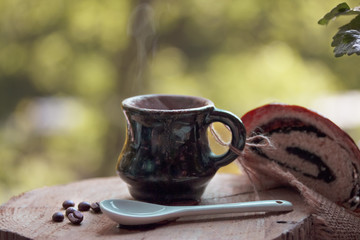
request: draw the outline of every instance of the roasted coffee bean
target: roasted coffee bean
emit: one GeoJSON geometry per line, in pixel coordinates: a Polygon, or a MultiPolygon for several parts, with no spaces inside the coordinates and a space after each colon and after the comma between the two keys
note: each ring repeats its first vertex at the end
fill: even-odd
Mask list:
{"type": "Polygon", "coordinates": [[[65,215],[68,216],[69,214],[75,212],[73,211],[77,211],[77,209],[73,207],[70,207],[66,209],[65,215]]]}
{"type": "Polygon", "coordinates": [[[55,212],[52,216],[52,220],[55,222],[62,222],[64,219],[64,214],[61,212],[55,212]]]}
{"type": "Polygon", "coordinates": [[[71,213],[67,216],[71,223],[76,224],[80,224],[83,220],[83,214],[79,211],[75,210],[75,211],[71,213]]]}
{"type": "Polygon", "coordinates": [[[78,205],[78,210],[81,211],[89,211],[91,206],[89,205],[91,204],[85,201],[82,202],[81,201],[78,205]]]}
{"type": "Polygon", "coordinates": [[[101,209],[99,203],[98,202],[94,202],[93,204],[92,202],[90,206],[93,211],[93,212],[97,213],[101,213],[101,209]]]}
{"type": "Polygon", "coordinates": [[[70,200],[65,200],[62,205],[64,209],[66,209],[70,207],[74,207],[75,205],[74,201],[70,200]]]}

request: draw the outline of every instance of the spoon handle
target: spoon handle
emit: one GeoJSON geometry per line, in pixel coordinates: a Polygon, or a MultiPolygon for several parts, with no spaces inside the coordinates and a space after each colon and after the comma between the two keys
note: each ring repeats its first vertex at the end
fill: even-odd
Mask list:
{"type": "Polygon", "coordinates": [[[179,215],[183,216],[200,215],[214,214],[227,213],[232,213],[255,212],[263,212],[286,211],[292,211],[293,207],[292,203],[284,200],[264,200],[260,201],[245,202],[224,204],[208,205],[203,205],[181,208],[180,206],[177,212],[179,215]]]}

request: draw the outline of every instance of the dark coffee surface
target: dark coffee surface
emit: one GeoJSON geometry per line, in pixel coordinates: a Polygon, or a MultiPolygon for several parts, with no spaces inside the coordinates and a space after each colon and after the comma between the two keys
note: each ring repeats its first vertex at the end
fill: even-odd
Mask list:
{"type": "Polygon", "coordinates": [[[207,106],[212,106],[213,104],[211,101],[198,97],[183,96],[171,95],[172,96],[166,95],[162,95],[156,96],[150,95],[146,95],[136,98],[131,98],[125,101],[125,106],[130,107],[153,110],[175,110],[186,109],[199,108],[207,106]]]}

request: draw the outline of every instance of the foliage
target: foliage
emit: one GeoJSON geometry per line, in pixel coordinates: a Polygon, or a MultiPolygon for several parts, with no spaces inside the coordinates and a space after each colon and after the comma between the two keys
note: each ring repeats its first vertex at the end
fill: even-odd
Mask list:
{"type": "Polygon", "coordinates": [[[319,24],[324,25],[328,24],[329,21],[339,16],[346,15],[357,15],[351,22],[341,27],[334,37],[331,46],[335,47],[334,49],[335,57],[339,57],[345,54],[351,55],[355,53],[360,56],[360,7],[356,7],[352,9],[345,2],[340,4],[334,8],[321,19],[318,22],[319,24]]]}
{"type": "MultiPolygon", "coordinates": [[[[275,101],[311,107],[314,99],[320,96],[341,90],[360,89],[360,84],[358,80],[360,59],[350,58],[335,59],[327,54],[331,47],[323,44],[329,37],[328,31],[320,31],[316,23],[318,13],[332,6],[328,1],[298,0],[293,1],[283,0],[274,1],[258,0],[229,1],[207,0],[136,0],[30,0],[1,0],[0,8],[0,203],[18,193],[47,185],[60,184],[90,177],[114,176],[117,157],[122,147],[126,125],[120,106],[123,99],[135,94],[161,93],[199,95],[213,100],[217,107],[231,111],[240,116],[249,110],[262,104],[275,101]]],[[[336,30],[331,24],[330,30],[336,30]]]]}

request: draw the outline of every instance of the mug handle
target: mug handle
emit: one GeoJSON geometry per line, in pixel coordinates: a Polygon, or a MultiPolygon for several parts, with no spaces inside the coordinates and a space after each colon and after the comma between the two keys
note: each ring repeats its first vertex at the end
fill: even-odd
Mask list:
{"type": "MultiPolygon", "coordinates": [[[[245,146],[246,136],[246,131],[244,126],[241,120],[235,115],[230,112],[220,109],[214,108],[213,112],[210,114],[206,120],[206,124],[209,125],[214,122],[220,122],[226,125],[230,128],[232,134],[232,138],[231,145],[239,150],[243,150],[245,146]]],[[[238,155],[229,149],[226,153],[220,155],[216,155],[212,153],[209,157],[212,162],[213,162],[215,167],[219,168],[228,164],[238,157],[238,155]]]]}

